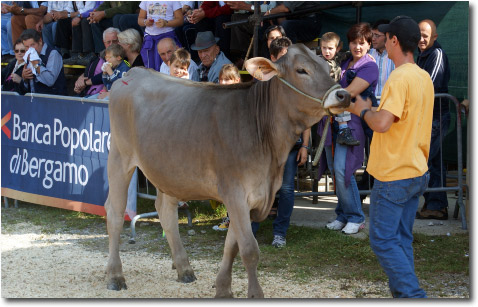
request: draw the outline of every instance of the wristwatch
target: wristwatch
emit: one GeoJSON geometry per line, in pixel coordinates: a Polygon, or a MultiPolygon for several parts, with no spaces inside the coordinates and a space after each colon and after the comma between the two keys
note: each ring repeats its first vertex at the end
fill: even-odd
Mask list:
{"type": "Polygon", "coordinates": [[[254,11],[254,7],[255,9],[254,5],[251,5],[251,10],[254,11]]]}
{"type": "Polygon", "coordinates": [[[36,69],[41,65],[37,64],[32,67],[35,69],[36,69]]]}
{"type": "Polygon", "coordinates": [[[21,10],[21,14],[24,14],[24,8],[22,6],[21,10]]]}
{"type": "Polygon", "coordinates": [[[71,17],[71,13],[69,11],[67,14],[68,19],[69,18],[71,17]]]}

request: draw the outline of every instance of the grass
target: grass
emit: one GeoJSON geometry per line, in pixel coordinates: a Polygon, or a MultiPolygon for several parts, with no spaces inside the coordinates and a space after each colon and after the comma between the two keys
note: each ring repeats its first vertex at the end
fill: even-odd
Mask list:
{"type": "MultiPolygon", "coordinates": [[[[274,274],[285,274],[290,278],[300,282],[306,282],[320,276],[326,276],[338,279],[353,279],[374,282],[384,282],[388,280],[369,245],[369,240],[362,240],[333,231],[290,225],[287,237],[287,248],[278,249],[271,246],[272,236],[272,220],[262,222],[257,237],[261,252],[258,271],[274,274]]],[[[452,281],[459,275],[463,281],[469,279],[469,236],[465,234],[458,234],[451,236],[430,236],[416,233],[414,243],[416,272],[420,280],[433,289],[443,289],[444,275],[452,281]]],[[[2,209],[2,233],[8,232],[10,224],[27,221],[41,227],[43,233],[51,233],[74,230],[88,230],[106,234],[105,218],[88,214],[20,202],[20,208],[2,209]]],[[[188,202],[193,219],[193,225],[196,235],[192,236],[187,234],[188,229],[186,215],[180,211],[180,233],[186,249],[192,259],[207,259],[220,262],[227,232],[217,232],[211,229],[227,214],[224,205],[212,210],[208,202],[188,202]]],[[[137,224],[137,242],[134,246],[124,243],[125,248],[143,249],[150,252],[170,253],[167,243],[161,236],[162,231],[158,219],[149,219],[137,224]]],[[[149,200],[140,200],[138,204],[138,212],[150,212],[154,210],[154,203],[149,200]]],[[[125,222],[124,237],[130,234],[129,224],[125,222]]],[[[235,268],[243,269],[239,256],[235,263],[235,268]]],[[[100,242],[89,246],[94,249],[99,244],[107,244],[107,238],[100,242]]],[[[357,298],[365,294],[356,293],[357,298]]]]}

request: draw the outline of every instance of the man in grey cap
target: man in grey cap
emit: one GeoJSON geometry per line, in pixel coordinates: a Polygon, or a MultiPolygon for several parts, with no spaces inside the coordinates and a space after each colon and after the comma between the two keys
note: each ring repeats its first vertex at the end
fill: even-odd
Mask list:
{"type": "Polygon", "coordinates": [[[231,61],[226,57],[217,44],[219,38],[215,37],[211,31],[198,32],[194,45],[193,43],[190,49],[197,50],[201,63],[198,68],[199,78],[201,82],[209,82],[218,83],[219,79],[219,73],[221,69],[224,64],[231,64],[231,61]]]}
{"type": "Polygon", "coordinates": [[[366,169],[375,179],[370,199],[370,225],[369,234],[371,247],[389,279],[389,286],[393,297],[400,298],[405,297],[422,298],[426,297],[425,291],[421,289],[415,272],[412,242],[413,242],[413,226],[420,197],[428,186],[429,176],[427,160],[429,156],[434,102],[434,87],[429,74],[415,64],[413,54],[421,37],[418,25],[412,18],[405,16],[398,16],[388,24],[379,25],[378,30],[386,35],[385,46],[389,57],[394,63],[396,68],[390,75],[383,88],[380,105],[376,108],[371,108],[371,101],[365,101],[358,96],[348,110],[362,118],[375,133],[371,144],[369,161],[366,169]]]}

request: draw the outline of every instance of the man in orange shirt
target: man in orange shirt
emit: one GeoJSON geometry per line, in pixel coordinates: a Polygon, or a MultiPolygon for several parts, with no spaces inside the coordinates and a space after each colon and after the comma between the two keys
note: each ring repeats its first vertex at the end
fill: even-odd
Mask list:
{"type": "Polygon", "coordinates": [[[381,103],[377,109],[371,109],[371,101],[365,101],[358,97],[355,103],[350,106],[349,111],[361,117],[375,133],[371,145],[369,162],[366,170],[376,179],[371,193],[370,216],[370,244],[380,263],[389,278],[389,286],[393,297],[426,297],[425,291],[420,288],[415,272],[412,243],[413,239],[412,230],[420,197],[428,186],[429,177],[427,161],[429,156],[434,100],[434,92],[433,83],[428,73],[417,66],[414,61],[413,53],[416,49],[421,36],[418,24],[408,16],[398,16],[388,24],[379,25],[379,31],[386,34],[386,49],[396,68],[390,75],[382,91],[381,103]]]}

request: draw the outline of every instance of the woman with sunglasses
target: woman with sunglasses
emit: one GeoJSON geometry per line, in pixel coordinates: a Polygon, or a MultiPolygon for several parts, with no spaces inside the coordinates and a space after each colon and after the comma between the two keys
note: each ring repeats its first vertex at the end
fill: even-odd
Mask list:
{"type": "Polygon", "coordinates": [[[14,45],[15,59],[10,62],[2,71],[1,76],[2,91],[14,91],[22,95],[24,95],[27,91],[21,76],[23,67],[25,63],[23,58],[26,52],[26,48],[23,44],[21,39],[18,39],[14,45]]]}

